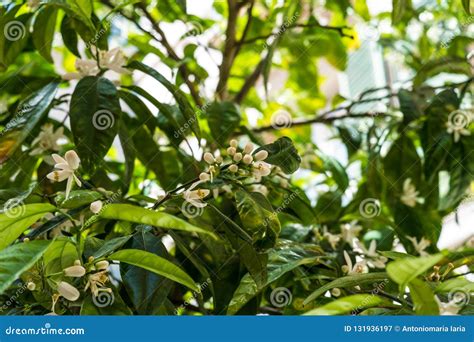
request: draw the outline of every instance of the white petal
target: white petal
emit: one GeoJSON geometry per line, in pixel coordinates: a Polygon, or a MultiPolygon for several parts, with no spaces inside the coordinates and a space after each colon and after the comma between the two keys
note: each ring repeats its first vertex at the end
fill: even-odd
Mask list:
{"type": "Polygon", "coordinates": [[[70,166],[72,168],[75,170],[76,169],[79,167],[80,160],[77,154],[74,150],[69,150],[71,151],[67,151],[65,155],[65,158],[67,162],[70,166]]]}
{"type": "Polygon", "coordinates": [[[67,164],[67,161],[62,157],[57,154],[52,154],[52,156],[54,160],[57,164],[67,164]]]}
{"type": "Polygon", "coordinates": [[[73,177],[71,176],[67,179],[67,183],[66,190],[65,199],[68,199],[70,192],[72,188],[73,182],[73,177]]]}

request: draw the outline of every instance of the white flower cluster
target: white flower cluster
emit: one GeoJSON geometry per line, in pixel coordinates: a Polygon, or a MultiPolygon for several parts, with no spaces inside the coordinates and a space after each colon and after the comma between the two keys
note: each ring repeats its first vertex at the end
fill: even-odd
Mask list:
{"type": "Polygon", "coordinates": [[[76,59],[75,65],[77,72],[67,73],[61,77],[66,80],[81,79],[87,76],[95,76],[99,74],[101,70],[108,69],[120,74],[125,74],[131,72],[123,67],[127,63],[124,55],[120,48],[115,48],[109,51],[105,51],[92,49],[94,54],[96,54],[98,61],[94,60],[84,59],[76,59]]]}
{"type": "MultiPolygon", "coordinates": [[[[261,182],[262,178],[271,174],[272,166],[263,161],[268,157],[268,152],[264,150],[259,151],[255,153],[253,144],[248,142],[243,149],[238,148],[239,143],[234,139],[230,141],[225,158],[221,155],[214,155],[207,151],[203,157],[204,161],[209,165],[207,171],[200,174],[199,180],[192,184],[183,194],[183,199],[198,208],[203,208],[207,204],[202,200],[209,195],[211,190],[198,188],[198,185],[207,182],[214,182],[215,177],[222,173],[229,174],[242,180],[242,178],[249,179],[253,182],[261,182]]],[[[230,192],[230,185],[225,185],[220,188],[226,192],[230,192]]],[[[213,193],[214,197],[218,197],[219,188],[214,188],[213,193]]]]}

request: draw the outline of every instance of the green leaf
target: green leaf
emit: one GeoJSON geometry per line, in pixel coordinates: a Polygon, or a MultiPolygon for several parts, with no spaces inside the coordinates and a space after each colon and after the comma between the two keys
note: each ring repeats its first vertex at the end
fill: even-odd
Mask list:
{"type": "Polygon", "coordinates": [[[105,241],[105,243],[96,251],[91,255],[96,259],[101,258],[108,255],[112,253],[116,250],[120,248],[128,242],[132,236],[128,235],[129,236],[124,236],[105,241]]]}
{"type": "Polygon", "coordinates": [[[406,285],[419,276],[431,268],[443,259],[443,255],[439,254],[429,256],[416,258],[414,257],[408,257],[391,262],[387,265],[386,270],[391,279],[398,283],[401,287],[406,285]]]}
{"type": "Polygon", "coordinates": [[[151,112],[144,102],[137,96],[133,93],[121,90],[118,90],[118,94],[120,98],[124,100],[126,104],[130,107],[137,117],[141,125],[146,125],[150,131],[150,132],[154,133],[156,126],[156,119],[151,112]]]}
{"type": "Polygon", "coordinates": [[[53,82],[33,93],[26,98],[18,105],[16,113],[12,120],[8,123],[3,135],[0,138],[0,163],[12,155],[16,150],[31,133],[30,132],[32,131],[48,112],[54,99],[58,86],[58,82],[53,82]]]}
{"type": "Polygon", "coordinates": [[[98,164],[102,162],[118,132],[121,110],[116,88],[111,81],[102,77],[88,76],[79,81],[72,95],[70,107],[70,112],[71,128],[79,156],[84,167],[89,170],[93,170],[98,164]]]}
{"type": "Polygon", "coordinates": [[[57,15],[57,9],[54,7],[44,6],[39,9],[38,14],[35,20],[33,30],[33,42],[35,47],[38,51],[48,62],[52,63],[53,61],[51,54],[52,46],[53,42],[56,23],[57,15]]]}
{"type": "Polygon", "coordinates": [[[280,222],[277,215],[268,201],[265,196],[260,193],[255,192],[249,193],[242,190],[237,190],[235,193],[236,204],[240,219],[245,230],[251,236],[255,246],[264,250],[273,247],[281,230],[280,222]]]}
{"type": "MultiPolygon", "coordinates": [[[[155,314],[156,310],[162,305],[171,289],[173,283],[168,279],[149,271],[139,267],[123,264],[121,267],[122,278],[128,294],[138,314],[142,315],[155,314]]],[[[134,235],[130,248],[146,251],[157,255],[165,259],[169,259],[168,253],[161,240],[161,238],[157,237],[145,229],[142,229],[134,235]]]]}
{"type": "Polygon", "coordinates": [[[388,280],[388,274],[384,272],[378,272],[374,273],[360,274],[338,278],[324,285],[317,289],[312,293],[304,300],[303,305],[306,305],[328,291],[334,288],[343,288],[356,286],[370,283],[371,284],[375,282],[384,281],[388,280]]]}
{"type": "Polygon", "coordinates": [[[467,76],[471,76],[471,67],[467,59],[455,56],[445,56],[430,60],[424,64],[418,71],[413,80],[413,86],[418,87],[424,83],[424,82],[432,77],[444,72],[449,73],[466,75],[467,76]]]}
{"type": "Polygon", "coordinates": [[[415,99],[414,95],[410,92],[403,89],[398,92],[398,97],[400,104],[400,109],[404,116],[404,120],[403,121],[405,125],[412,121],[418,118],[422,115],[421,111],[415,99]]]}
{"type": "Polygon", "coordinates": [[[26,271],[32,267],[41,257],[49,247],[51,241],[32,241],[27,243],[19,243],[1,251],[0,252],[0,295],[17,279],[26,271]]]}
{"type": "Polygon", "coordinates": [[[398,24],[402,19],[407,8],[411,6],[411,1],[409,0],[393,0],[392,3],[392,25],[398,24]]]}
{"type": "Polygon", "coordinates": [[[0,214],[0,251],[13,242],[27,229],[34,223],[44,216],[46,213],[54,211],[56,208],[50,204],[31,204],[25,205],[20,202],[17,206],[9,208],[0,214]]]}
{"type": "Polygon", "coordinates": [[[357,14],[359,14],[364,20],[369,21],[370,19],[370,15],[369,10],[367,5],[366,0],[355,0],[354,8],[357,14]]]}
{"type": "Polygon", "coordinates": [[[258,148],[255,152],[256,153],[261,150],[265,150],[268,152],[268,156],[265,162],[278,166],[282,169],[282,171],[288,174],[294,173],[298,169],[301,162],[301,159],[291,139],[287,137],[282,137],[277,140],[273,143],[258,148]]]}
{"type": "Polygon", "coordinates": [[[208,118],[208,124],[213,137],[220,145],[227,145],[230,138],[234,132],[240,125],[241,117],[237,106],[233,102],[225,101],[223,102],[213,102],[206,110],[206,114],[208,118]]]}
{"type": "Polygon", "coordinates": [[[66,11],[68,15],[80,20],[83,24],[87,25],[89,29],[93,30],[95,29],[94,25],[91,20],[92,10],[92,4],[91,0],[43,0],[44,3],[51,4],[61,8],[66,11]]]}
{"type": "Polygon", "coordinates": [[[122,262],[146,269],[157,274],[161,275],[185,286],[194,291],[198,291],[198,287],[189,275],[185,273],[182,269],[169,261],[152,253],[136,249],[125,249],[114,253],[108,257],[108,259],[122,262]]]}
{"type": "Polygon", "coordinates": [[[463,7],[467,14],[471,14],[471,7],[470,0],[461,0],[462,2],[463,7]]]}
{"type": "Polygon", "coordinates": [[[446,293],[454,291],[461,291],[465,293],[470,293],[474,292],[474,282],[472,282],[462,277],[455,277],[457,278],[452,278],[445,281],[441,283],[435,288],[435,292],[438,293],[446,293]]]}
{"type": "Polygon", "coordinates": [[[191,105],[187,99],[184,93],[176,86],[169,81],[162,75],[155,70],[148,66],[142,63],[137,61],[133,61],[127,66],[130,68],[141,71],[153,77],[165,87],[174,97],[180,109],[187,121],[187,125],[191,127],[192,130],[198,138],[200,135],[200,131],[198,122],[196,114],[191,105]]]}
{"type": "Polygon", "coordinates": [[[279,243],[269,255],[269,260],[267,268],[267,272],[268,276],[265,284],[260,286],[256,284],[254,280],[250,274],[246,274],[241,280],[239,286],[235,292],[229,305],[227,313],[231,315],[235,314],[247,303],[267,286],[289,272],[300,266],[308,264],[314,264],[322,252],[313,246],[309,246],[291,243],[287,241],[280,240],[279,243]]]}
{"type": "Polygon", "coordinates": [[[181,219],[169,214],[162,212],[158,212],[140,207],[127,204],[109,204],[104,207],[99,216],[104,219],[120,220],[154,226],[169,229],[179,230],[203,234],[206,234],[214,238],[217,238],[215,234],[207,230],[195,226],[181,219]]]}
{"type": "Polygon", "coordinates": [[[74,190],[70,192],[68,199],[65,199],[65,195],[61,193],[55,199],[57,204],[62,208],[71,209],[83,206],[91,203],[103,197],[103,195],[98,192],[90,190],[74,190]]]}
{"type": "Polygon", "coordinates": [[[323,168],[325,172],[330,172],[330,174],[339,187],[338,191],[344,192],[347,188],[349,184],[349,179],[344,167],[334,158],[328,155],[320,154],[320,156],[324,163],[323,168]]]}
{"type": "Polygon", "coordinates": [[[80,58],[81,56],[77,48],[78,44],[78,38],[77,33],[74,28],[72,20],[68,15],[64,15],[61,24],[60,30],[62,38],[64,44],[70,52],[72,52],[75,56],[80,58]]]}
{"type": "Polygon", "coordinates": [[[429,285],[423,281],[419,279],[413,279],[408,285],[410,292],[411,297],[414,304],[414,309],[417,315],[439,315],[439,308],[434,296],[434,294],[429,285]]]}
{"type": "Polygon", "coordinates": [[[348,313],[366,308],[374,307],[381,303],[382,303],[382,299],[379,297],[372,294],[358,294],[338,299],[327,304],[323,306],[310,311],[305,313],[304,315],[339,315],[348,313]]]}

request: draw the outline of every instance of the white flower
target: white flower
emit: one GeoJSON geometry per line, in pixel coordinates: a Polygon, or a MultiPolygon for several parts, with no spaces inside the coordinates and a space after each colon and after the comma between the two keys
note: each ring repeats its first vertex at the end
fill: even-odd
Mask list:
{"type": "Polygon", "coordinates": [[[76,265],[65,268],[63,271],[66,277],[75,277],[79,278],[84,276],[86,272],[86,270],[83,266],[77,265],[76,265]]]}
{"type": "Polygon", "coordinates": [[[258,161],[260,162],[255,162],[253,165],[253,175],[257,181],[260,181],[262,176],[263,177],[267,176],[271,173],[271,169],[270,165],[262,161],[258,161]]]}
{"type": "Polygon", "coordinates": [[[98,269],[96,270],[102,271],[107,270],[109,266],[109,262],[107,260],[103,260],[98,262],[95,264],[95,267],[98,269]]]}
{"type": "Polygon", "coordinates": [[[465,136],[470,136],[470,132],[465,126],[456,124],[456,123],[451,120],[449,120],[446,125],[447,127],[447,133],[452,134],[454,138],[454,142],[458,142],[463,134],[465,136]]]}
{"type": "Polygon", "coordinates": [[[416,237],[407,236],[407,238],[411,241],[416,252],[421,256],[426,256],[430,255],[424,250],[429,246],[430,246],[431,242],[423,237],[421,238],[419,242],[417,241],[416,237]]]}
{"type": "Polygon", "coordinates": [[[100,67],[105,69],[109,69],[116,72],[122,74],[126,74],[131,72],[127,69],[122,67],[126,64],[126,59],[121,49],[117,47],[109,51],[105,51],[99,50],[99,57],[100,67]]]}
{"type": "Polygon", "coordinates": [[[417,197],[419,193],[420,192],[416,191],[416,187],[411,183],[411,178],[406,178],[403,184],[403,193],[401,197],[401,202],[410,207],[415,207],[417,203],[422,203],[423,199],[419,197],[417,197]]]}
{"type": "Polygon", "coordinates": [[[349,275],[354,275],[358,274],[367,273],[368,269],[365,261],[364,260],[357,262],[353,265],[349,255],[344,249],[343,255],[344,253],[344,258],[347,264],[343,266],[343,271],[349,275]]]}
{"type": "Polygon", "coordinates": [[[461,308],[462,307],[455,302],[456,301],[451,301],[447,303],[441,302],[439,298],[435,294],[435,299],[438,305],[440,315],[457,315],[461,308]]]}
{"type": "Polygon", "coordinates": [[[203,172],[199,175],[199,179],[204,182],[207,181],[209,181],[211,178],[210,174],[203,172]]]}
{"type": "Polygon", "coordinates": [[[267,196],[269,192],[268,188],[264,185],[259,184],[255,184],[251,186],[251,191],[256,192],[258,192],[264,195],[265,196],[267,196]]]}
{"type": "Polygon", "coordinates": [[[266,150],[262,150],[258,152],[254,155],[254,159],[257,161],[261,161],[265,160],[268,156],[268,152],[266,150]]]}
{"type": "Polygon", "coordinates": [[[84,289],[85,290],[86,290],[90,287],[92,293],[96,298],[99,294],[99,292],[103,291],[108,292],[112,292],[112,289],[108,288],[105,287],[105,283],[109,280],[107,273],[107,269],[99,272],[93,273],[88,276],[88,280],[84,289]]]}
{"type": "Polygon", "coordinates": [[[103,205],[102,201],[98,200],[93,202],[90,204],[90,209],[92,213],[97,214],[102,210],[103,205]]]}
{"type": "Polygon", "coordinates": [[[67,73],[62,76],[63,79],[66,80],[82,79],[83,77],[90,76],[96,76],[100,71],[99,67],[97,66],[97,62],[94,60],[77,59],[75,62],[75,67],[77,71],[78,72],[67,73]]]}
{"type": "Polygon", "coordinates": [[[30,155],[39,155],[46,151],[59,151],[58,140],[66,138],[63,133],[65,128],[60,127],[54,132],[54,127],[51,123],[47,123],[41,127],[41,131],[33,141],[32,146],[38,145],[30,153],[30,155]]]}
{"type": "Polygon", "coordinates": [[[342,237],[347,243],[352,244],[354,240],[359,234],[362,229],[362,226],[358,225],[356,220],[355,220],[348,223],[341,225],[341,231],[342,237]]]}
{"type": "Polygon", "coordinates": [[[58,285],[58,291],[61,296],[70,301],[76,301],[80,296],[80,292],[75,287],[68,283],[63,281],[60,281],[58,285]]]}
{"type": "Polygon", "coordinates": [[[331,245],[332,249],[336,250],[337,245],[341,239],[341,236],[337,234],[332,234],[327,231],[327,227],[324,227],[323,230],[323,237],[327,239],[329,244],[331,245]]]}
{"type": "Polygon", "coordinates": [[[210,164],[214,164],[216,162],[214,157],[211,153],[207,152],[206,152],[203,157],[206,162],[206,163],[210,164]]]}
{"type": "Polygon", "coordinates": [[[370,258],[367,262],[369,266],[377,268],[385,268],[385,265],[388,260],[385,256],[381,256],[376,252],[377,248],[377,244],[376,240],[372,240],[371,242],[368,251],[365,247],[364,244],[359,241],[356,241],[356,245],[367,258],[370,258]]]}
{"type": "Polygon", "coordinates": [[[67,179],[66,194],[66,199],[68,198],[73,184],[74,180],[78,186],[81,186],[81,182],[77,177],[74,172],[79,168],[80,160],[78,156],[75,151],[71,150],[65,153],[65,159],[56,154],[51,155],[56,163],[54,167],[60,170],[55,170],[47,175],[47,178],[55,182],[61,182],[67,179]]]}
{"type": "Polygon", "coordinates": [[[202,208],[206,206],[208,204],[204,202],[201,200],[206,197],[210,194],[210,190],[206,189],[202,189],[192,190],[203,181],[199,181],[192,184],[189,189],[188,189],[183,193],[183,197],[185,200],[193,205],[198,208],[202,208]]]}

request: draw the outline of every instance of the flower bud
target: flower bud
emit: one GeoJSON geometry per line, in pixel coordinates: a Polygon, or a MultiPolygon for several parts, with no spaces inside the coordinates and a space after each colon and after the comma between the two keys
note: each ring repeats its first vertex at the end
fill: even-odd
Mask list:
{"type": "Polygon", "coordinates": [[[230,141],[230,146],[236,148],[237,148],[238,144],[237,140],[233,139],[231,140],[230,141]]]}
{"type": "Polygon", "coordinates": [[[102,201],[98,200],[99,201],[92,202],[90,205],[90,209],[92,213],[97,214],[102,210],[103,205],[102,201]]]}
{"type": "Polygon", "coordinates": [[[231,147],[227,148],[227,153],[231,156],[233,156],[236,152],[236,148],[234,147],[231,147]]]}
{"type": "Polygon", "coordinates": [[[28,238],[24,238],[23,241],[25,243],[29,242],[31,240],[28,238]]]}
{"type": "Polygon", "coordinates": [[[334,288],[331,290],[331,294],[335,297],[339,297],[341,294],[341,290],[338,288],[334,288]]]}
{"type": "Polygon", "coordinates": [[[204,160],[209,164],[214,164],[215,162],[214,156],[211,153],[207,152],[204,155],[204,160]]]}
{"type": "Polygon", "coordinates": [[[268,152],[265,150],[261,150],[254,155],[254,159],[257,161],[261,161],[265,160],[268,156],[268,152]]]}
{"type": "Polygon", "coordinates": [[[243,162],[246,164],[248,164],[252,163],[253,159],[253,158],[250,154],[246,154],[243,158],[243,162]]]}
{"type": "Polygon", "coordinates": [[[247,153],[248,154],[252,152],[253,148],[253,144],[250,142],[249,142],[245,145],[244,149],[244,153],[247,153]]]}
{"type": "Polygon", "coordinates": [[[202,181],[206,181],[210,180],[210,175],[207,173],[204,172],[199,175],[199,179],[202,181]]]}
{"type": "Polygon", "coordinates": [[[76,265],[74,266],[70,266],[63,270],[65,276],[70,277],[81,277],[85,275],[86,271],[86,269],[82,266],[76,265]]]}
{"type": "Polygon", "coordinates": [[[237,172],[239,168],[238,167],[237,165],[233,164],[229,166],[229,171],[235,173],[237,172]]]}
{"type": "Polygon", "coordinates": [[[239,152],[235,154],[233,159],[234,159],[235,162],[240,162],[242,159],[242,153],[239,152]]]}
{"type": "Polygon", "coordinates": [[[89,264],[90,263],[93,262],[95,258],[92,256],[91,255],[88,259],[89,264]]]}
{"type": "Polygon", "coordinates": [[[34,291],[36,288],[36,284],[33,282],[28,282],[27,285],[27,289],[31,291],[34,291]]]}
{"type": "Polygon", "coordinates": [[[75,260],[74,263],[74,265],[79,266],[81,265],[81,261],[79,260],[75,260]]]}
{"type": "Polygon", "coordinates": [[[223,161],[223,160],[222,156],[218,155],[220,156],[215,157],[215,160],[217,164],[221,164],[223,161]]]}
{"type": "Polygon", "coordinates": [[[107,270],[109,266],[109,262],[105,260],[104,260],[97,262],[95,265],[98,270],[107,270]]]}
{"type": "Polygon", "coordinates": [[[80,298],[80,293],[77,288],[66,282],[62,281],[58,283],[58,291],[61,296],[70,301],[75,301],[80,298]]]}

